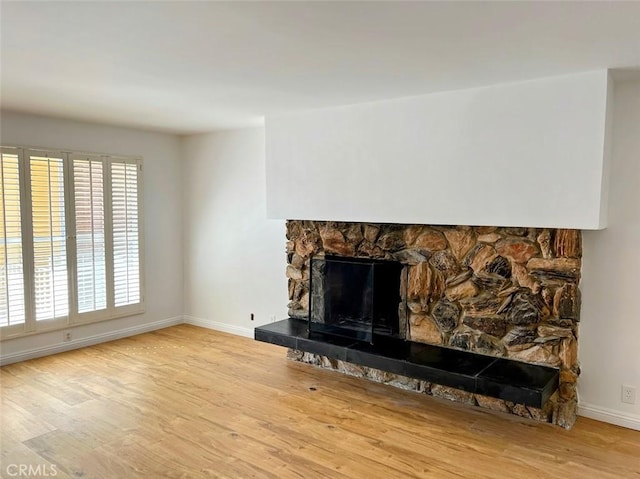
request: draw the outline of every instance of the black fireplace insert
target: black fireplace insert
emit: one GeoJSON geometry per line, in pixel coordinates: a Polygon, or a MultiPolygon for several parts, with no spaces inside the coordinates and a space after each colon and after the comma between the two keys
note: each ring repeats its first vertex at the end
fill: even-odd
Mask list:
{"type": "Polygon", "coordinates": [[[333,256],[327,255],[323,257],[312,257],[311,262],[309,324],[309,332],[326,334],[350,338],[374,344],[376,336],[390,336],[404,339],[406,328],[406,306],[403,301],[406,296],[401,290],[407,282],[402,280],[402,274],[406,275],[406,270],[400,262],[333,256]]]}

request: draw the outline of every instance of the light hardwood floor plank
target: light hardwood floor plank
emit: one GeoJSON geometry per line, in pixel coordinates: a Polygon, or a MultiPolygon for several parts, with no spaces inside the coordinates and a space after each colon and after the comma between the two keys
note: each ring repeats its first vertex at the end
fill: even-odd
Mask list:
{"type": "Polygon", "coordinates": [[[373,478],[494,479],[499,478],[640,479],[640,433],[580,417],[572,431],[511,416],[453,403],[286,360],[284,349],[244,338],[187,325],[180,326],[4,367],[0,372],[2,392],[2,477],[9,477],[5,465],[18,462],[57,467],[60,477],[107,478],[305,478],[373,478]]]}

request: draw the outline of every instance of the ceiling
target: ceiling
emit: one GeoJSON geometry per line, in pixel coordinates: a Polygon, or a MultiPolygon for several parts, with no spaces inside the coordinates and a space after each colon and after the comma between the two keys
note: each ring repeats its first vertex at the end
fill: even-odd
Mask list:
{"type": "Polygon", "coordinates": [[[4,109],[185,134],[261,124],[265,115],[451,90],[605,68],[640,68],[640,2],[281,2],[2,2],[0,6],[1,102],[4,109]]]}

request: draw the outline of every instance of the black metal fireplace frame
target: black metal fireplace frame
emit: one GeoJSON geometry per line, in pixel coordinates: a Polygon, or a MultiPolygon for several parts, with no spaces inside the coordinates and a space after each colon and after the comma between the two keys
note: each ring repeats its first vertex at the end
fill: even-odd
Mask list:
{"type": "Polygon", "coordinates": [[[405,266],[397,261],[369,258],[361,258],[331,255],[310,257],[309,294],[309,304],[307,320],[307,327],[310,335],[324,335],[342,337],[371,344],[381,340],[385,337],[392,337],[404,340],[407,329],[407,319],[406,291],[401,291],[402,287],[407,285],[407,278],[402,279],[402,275],[408,275],[405,266]],[[348,327],[326,322],[327,316],[326,309],[327,303],[331,309],[332,302],[335,298],[328,297],[324,291],[323,322],[314,321],[314,283],[315,269],[320,261],[326,269],[331,264],[339,265],[353,264],[371,268],[368,278],[371,295],[370,312],[362,311],[362,324],[352,324],[348,327]],[[397,292],[397,300],[393,299],[397,292]]]}

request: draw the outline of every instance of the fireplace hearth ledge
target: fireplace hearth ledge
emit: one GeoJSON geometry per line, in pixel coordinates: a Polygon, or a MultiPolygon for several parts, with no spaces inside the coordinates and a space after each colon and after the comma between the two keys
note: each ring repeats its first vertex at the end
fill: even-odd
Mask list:
{"type": "Polygon", "coordinates": [[[496,398],[531,407],[542,408],[552,394],[559,388],[559,370],[554,368],[433,345],[380,336],[375,338],[374,345],[346,338],[309,333],[307,320],[288,318],[255,328],[256,340],[335,359],[445,386],[459,389],[467,392],[496,398]]]}

